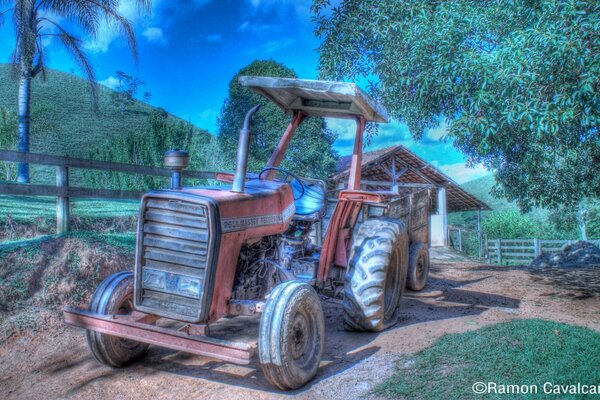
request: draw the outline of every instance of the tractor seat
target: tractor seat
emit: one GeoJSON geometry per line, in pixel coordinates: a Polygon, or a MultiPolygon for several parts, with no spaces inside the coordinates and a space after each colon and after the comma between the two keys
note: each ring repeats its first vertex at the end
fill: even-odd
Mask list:
{"type": "MultiPolygon", "coordinates": [[[[317,221],[322,219],[327,209],[326,187],[324,182],[320,180],[306,179],[302,178],[302,183],[304,186],[304,195],[295,201],[296,211],[294,217],[295,220],[317,221]]],[[[302,195],[302,189],[297,180],[292,180],[291,185],[295,197],[302,195]]]]}

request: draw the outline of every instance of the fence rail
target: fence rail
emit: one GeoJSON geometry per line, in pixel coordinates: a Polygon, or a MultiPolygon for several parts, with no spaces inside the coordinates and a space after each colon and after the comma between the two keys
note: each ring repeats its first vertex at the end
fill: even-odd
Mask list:
{"type": "MultiPolygon", "coordinates": [[[[486,250],[487,256],[491,262],[501,265],[520,264],[528,263],[538,256],[545,252],[553,252],[560,251],[564,245],[575,243],[578,240],[551,240],[529,239],[497,239],[486,241],[486,250]]],[[[588,241],[600,247],[600,240],[588,240],[588,241]]]]}
{"type": "MultiPolygon", "coordinates": [[[[69,185],[69,168],[100,170],[132,174],[167,177],[171,176],[171,170],[164,168],[112,162],[58,156],[33,153],[28,153],[6,150],[0,150],[0,161],[16,162],[45,165],[56,166],[56,186],[9,183],[0,183],[0,194],[11,195],[57,196],[56,218],[57,222],[57,233],[64,233],[70,230],[70,205],[69,198],[135,199],[139,199],[143,193],[135,191],[74,187],[69,185]]],[[[216,173],[208,171],[192,171],[184,170],[182,174],[184,177],[200,179],[216,179],[216,173]]]]}

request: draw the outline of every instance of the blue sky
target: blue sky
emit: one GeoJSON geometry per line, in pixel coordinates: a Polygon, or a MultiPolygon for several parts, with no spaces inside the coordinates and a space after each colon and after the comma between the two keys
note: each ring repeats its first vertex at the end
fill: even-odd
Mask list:
{"type": "MultiPolygon", "coordinates": [[[[309,9],[310,1],[292,0],[188,0],[178,1],[154,0],[150,14],[141,15],[131,2],[123,1],[120,7],[121,13],[133,22],[139,46],[139,65],[135,65],[125,43],[110,26],[103,26],[95,40],[84,38],[84,46],[95,68],[97,80],[108,86],[114,85],[117,69],[136,76],[146,83],[146,89],[152,93],[151,103],[214,133],[216,132],[216,119],[227,95],[228,83],[237,71],[256,59],[273,59],[294,69],[301,78],[315,79],[317,74],[319,41],[314,35],[309,9]]],[[[483,168],[465,169],[463,156],[448,143],[442,141],[445,131],[443,126],[426,133],[422,142],[415,143],[404,124],[393,122],[380,128],[380,134],[373,139],[367,151],[398,144],[405,145],[459,182],[463,182],[488,174],[483,168]]],[[[45,44],[49,67],[60,70],[80,72],[58,43],[48,40],[45,44]]],[[[340,135],[334,146],[343,155],[351,152],[354,125],[345,121],[327,121],[340,135]]],[[[9,16],[0,29],[0,62],[7,62],[15,43],[9,16]]]]}

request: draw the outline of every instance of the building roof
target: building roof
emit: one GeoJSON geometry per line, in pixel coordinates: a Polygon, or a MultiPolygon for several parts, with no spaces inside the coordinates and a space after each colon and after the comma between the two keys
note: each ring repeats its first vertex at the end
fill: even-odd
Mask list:
{"type": "Polygon", "coordinates": [[[370,122],[389,122],[385,110],[381,107],[354,83],[344,82],[269,77],[251,76],[241,76],[238,80],[240,84],[263,95],[276,104],[286,112],[300,111],[311,116],[354,119],[360,115],[370,122]]]}
{"type": "MultiPolygon", "coordinates": [[[[492,210],[489,206],[473,195],[465,191],[452,179],[402,145],[398,145],[379,150],[363,153],[361,173],[363,181],[382,181],[382,185],[367,184],[367,186],[376,190],[389,190],[390,185],[383,182],[391,182],[390,172],[393,158],[396,169],[399,173],[397,183],[418,184],[430,184],[438,188],[446,188],[447,208],[448,212],[480,210],[492,210]]],[[[351,160],[351,155],[339,158],[337,166],[337,173],[330,178],[335,181],[342,181],[348,177],[351,160]]]]}

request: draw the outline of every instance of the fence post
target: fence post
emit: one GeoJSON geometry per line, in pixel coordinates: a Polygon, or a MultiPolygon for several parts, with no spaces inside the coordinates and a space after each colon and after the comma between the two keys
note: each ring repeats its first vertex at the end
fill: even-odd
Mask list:
{"type": "Polygon", "coordinates": [[[458,239],[459,251],[462,252],[462,236],[461,229],[458,229],[458,239]]]}
{"type": "Polygon", "coordinates": [[[538,239],[533,239],[534,245],[534,257],[538,257],[542,253],[541,248],[541,241],[538,239]]]}
{"type": "Polygon", "coordinates": [[[478,254],[479,258],[482,258],[483,254],[482,246],[482,242],[481,221],[481,209],[478,209],[477,214],[477,225],[478,245],[478,254]]]}
{"type": "MultiPolygon", "coordinates": [[[[65,196],[57,196],[56,213],[57,234],[62,234],[68,232],[70,229],[70,210],[69,197],[65,196]]],[[[69,184],[69,174],[68,167],[64,166],[57,166],[56,173],[56,187],[63,187],[67,188],[69,184]]]]}
{"type": "Polygon", "coordinates": [[[500,239],[497,239],[496,241],[497,257],[497,261],[500,266],[502,262],[501,249],[501,243],[500,239]]]}

